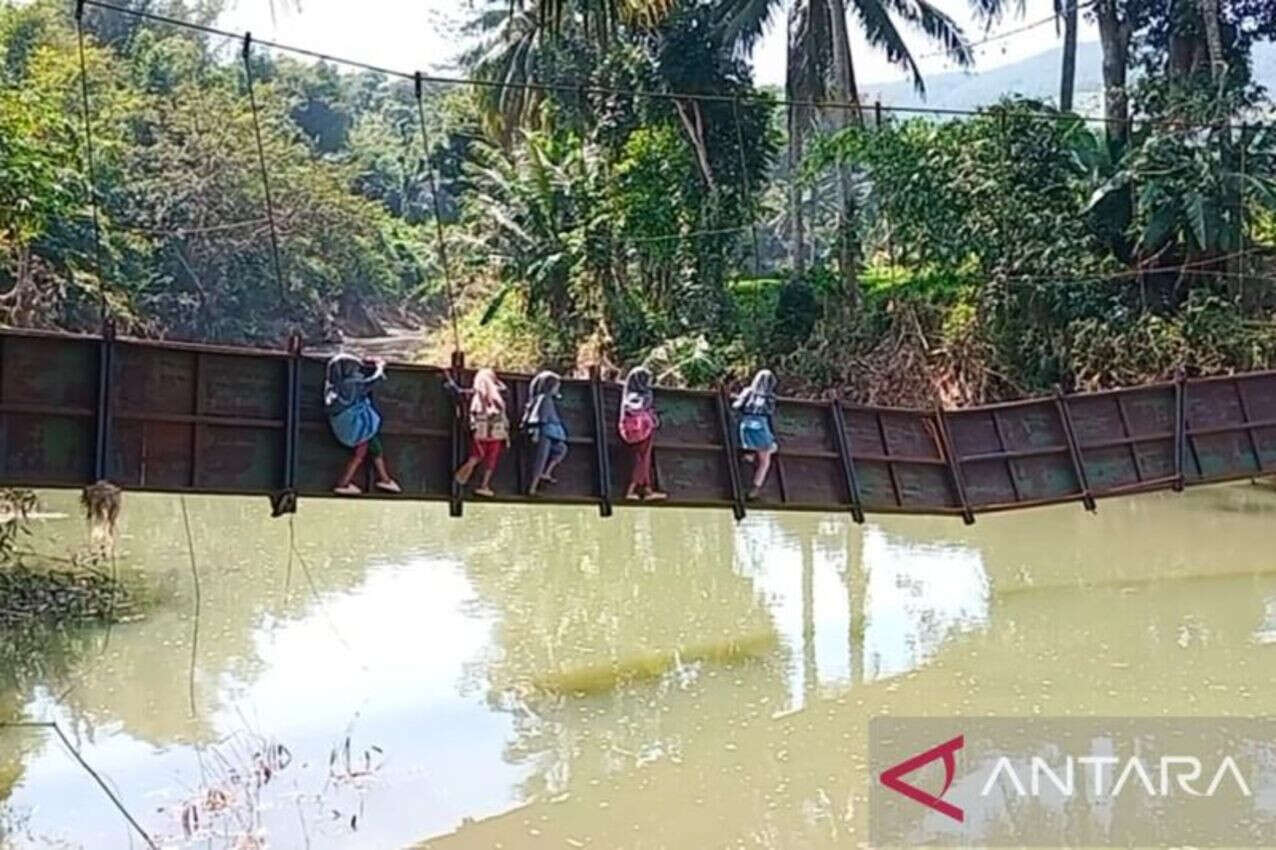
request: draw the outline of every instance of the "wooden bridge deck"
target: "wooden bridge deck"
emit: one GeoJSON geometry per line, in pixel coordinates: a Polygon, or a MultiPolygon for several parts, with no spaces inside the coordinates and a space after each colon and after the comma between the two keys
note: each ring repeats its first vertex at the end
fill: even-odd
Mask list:
{"type": "MultiPolygon", "coordinates": [[[[1090,506],[1100,497],[1276,474],[1276,372],[1162,383],[1110,392],[1050,397],[953,411],[867,407],[833,402],[782,399],[774,422],[781,450],[762,497],[748,508],[875,513],[951,514],[971,522],[978,513],[1073,501],[1090,506]]],[[[291,496],[326,497],[349,452],[332,438],[321,406],[324,360],[292,352],[5,330],[0,332],[0,482],[7,486],[78,487],[106,478],[129,490],[271,496],[279,512],[291,509],[291,496]]],[[[392,364],[376,393],[388,463],[405,492],[388,498],[447,501],[460,516],[463,494],[451,483],[451,473],[468,448],[438,367],[392,364]]],[[[740,461],[728,399],[720,392],[659,389],[655,399],[664,425],[657,435],[654,466],[658,484],[671,498],[660,505],[728,507],[741,517],[751,468],[740,461]]],[[[494,480],[498,501],[597,504],[606,516],[621,498],[629,470],[628,449],[615,436],[620,387],[595,380],[564,380],[562,411],[572,440],[556,484],[532,500],[524,496],[530,453],[517,435],[494,480]]],[[[522,409],[528,376],[506,375],[511,411],[522,409]]]]}

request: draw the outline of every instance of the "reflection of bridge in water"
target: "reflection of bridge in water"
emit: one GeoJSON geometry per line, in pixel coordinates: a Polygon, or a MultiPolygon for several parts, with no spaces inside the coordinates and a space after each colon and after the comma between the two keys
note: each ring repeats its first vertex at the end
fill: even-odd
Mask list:
{"type": "MultiPolygon", "coordinates": [[[[757,506],[769,509],[841,511],[957,515],[971,522],[977,513],[1073,501],[1092,507],[1096,498],[1268,474],[1276,460],[1276,372],[1169,382],[1116,391],[1046,398],[954,411],[865,407],[830,401],[782,400],[774,421],[781,452],[757,506]]],[[[323,361],[301,353],[10,331],[0,332],[0,481],[12,485],[76,488],[104,477],[131,490],[269,495],[280,512],[291,508],[294,496],[327,496],[347,453],[329,434],[321,403],[323,361]]],[[[459,516],[463,495],[450,479],[468,439],[437,367],[394,364],[377,392],[388,460],[408,499],[449,501],[459,516]]],[[[738,518],[745,513],[742,469],[725,392],[660,389],[655,402],[664,423],[657,437],[654,469],[658,485],[670,494],[669,506],[732,507],[738,518]]],[[[573,450],[559,470],[560,483],[537,501],[599,505],[605,516],[621,493],[628,452],[614,435],[620,387],[593,378],[563,381],[563,412],[573,450]]],[[[494,481],[498,501],[524,501],[530,456],[519,439],[494,481]]],[[[527,376],[509,375],[510,409],[520,410],[527,397],[527,376]]]]}

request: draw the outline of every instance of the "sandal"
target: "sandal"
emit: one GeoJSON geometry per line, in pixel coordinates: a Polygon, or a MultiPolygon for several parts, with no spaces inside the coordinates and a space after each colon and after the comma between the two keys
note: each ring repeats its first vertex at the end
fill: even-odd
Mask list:
{"type": "Polygon", "coordinates": [[[752,501],[758,499],[761,493],[761,487],[756,487],[756,486],[749,489],[746,495],[746,499],[752,501]]]}
{"type": "Polygon", "coordinates": [[[668,497],[666,493],[659,491],[652,490],[647,492],[643,497],[643,501],[661,501],[667,499],[668,497]]]}
{"type": "Polygon", "coordinates": [[[334,487],[333,492],[338,495],[354,496],[362,494],[362,490],[356,485],[351,483],[345,485],[341,485],[334,487]]]}
{"type": "Polygon", "coordinates": [[[494,497],[495,495],[494,491],[487,487],[478,487],[473,492],[475,496],[490,497],[494,497]]]}
{"type": "Polygon", "coordinates": [[[551,484],[556,484],[559,482],[556,478],[549,475],[541,475],[541,481],[551,484]]]}
{"type": "Polygon", "coordinates": [[[383,481],[377,481],[375,485],[376,488],[384,492],[397,494],[402,492],[402,489],[398,483],[392,479],[390,479],[383,481]]]}

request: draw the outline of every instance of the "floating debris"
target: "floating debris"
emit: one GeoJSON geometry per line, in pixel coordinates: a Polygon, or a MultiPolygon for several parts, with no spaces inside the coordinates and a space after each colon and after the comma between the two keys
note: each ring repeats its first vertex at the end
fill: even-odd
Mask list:
{"type": "Polygon", "coordinates": [[[83,571],[34,569],[23,565],[0,567],[0,630],[23,629],[34,624],[59,625],[93,621],[106,622],[120,622],[136,618],[136,612],[121,585],[110,577],[90,570],[83,571]]]}

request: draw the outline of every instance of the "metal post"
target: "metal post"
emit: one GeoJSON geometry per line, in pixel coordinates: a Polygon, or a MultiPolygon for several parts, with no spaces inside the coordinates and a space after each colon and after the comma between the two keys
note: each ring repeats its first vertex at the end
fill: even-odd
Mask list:
{"type": "Polygon", "coordinates": [[[285,362],[286,385],[284,417],[284,457],[281,490],[271,497],[272,517],[295,513],[297,504],[296,483],[300,419],[301,354],[303,343],[300,333],[295,331],[289,337],[287,343],[288,358],[285,362]]]}
{"type": "Polygon", "coordinates": [[[599,366],[593,365],[589,369],[591,406],[594,434],[594,442],[596,454],[595,481],[599,504],[600,515],[605,518],[612,516],[610,458],[604,414],[602,389],[599,366]]]}
{"type": "MultiPolygon", "coordinates": [[[[463,426],[464,396],[458,393],[453,413],[450,431],[450,467],[447,472],[450,485],[449,517],[460,518],[463,514],[463,487],[455,480],[455,472],[464,461],[466,432],[463,426]]],[[[459,386],[463,386],[463,374],[465,359],[463,351],[453,350],[451,357],[452,380],[459,386]]]]}
{"type": "Polygon", "coordinates": [[[846,434],[845,423],[840,399],[833,399],[830,403],[830,408],[835,440],[851,510],[853,521],[860,525],[865,521],[860,490],[849,439],[846,434]]]}
{"type": "Polygon", "coordinates": [[[1068,446],[1075,474],[1081,489],[1082,500],[1086,510],[1094,512],[1097,508],[1096,502],[1091,492],[1081,450],[1075,434],[1075,429],[1065,395],[1061,387],[1055,386],[1055,393],[1056,406],[1068,446]]]}
{"type": "Polygon", "coordinates": [[[108,473],[108,454],[110,441],[113,352],[116,332],[114,322],[108,319],[102,325],[102,336],[99,342],[98,371],[95,423],[94,482],[106,480],[108,473]]]}
{"type": "Polygon", "coordinates": [[[960,504],[962,511],[963,520],[966,525],[973,525],[975,521],[973,511],[969,503],[965,487],[964,477],[961,470],[960,461],[955,451],[947,426],[945,412],[941,406],[935,405],[935,416],[938,434],[944,456],[948,463],[950,473],[960,504]]]}
{"type": "Polygon", "coordinates": [[[1176,372],[1175,381],[1174,464],[1175,481],[1172,488],[1176,492],[1181,492],[1185,487],[1184,470],[1185,430],[1185,407],[1186,385],[1184,372],[1181,368],[1176,372]]]}
{"type": "Polygon", "coordinates": [[[746,515],[745,499],[739,472],[736,445],[730,425],[729,404],[725,388],[719,387],[715,400],[723,443],[724,457],[727,467],[729,483],[731,489],[733,512],[736,521],[743,520],[746,515]]]}

